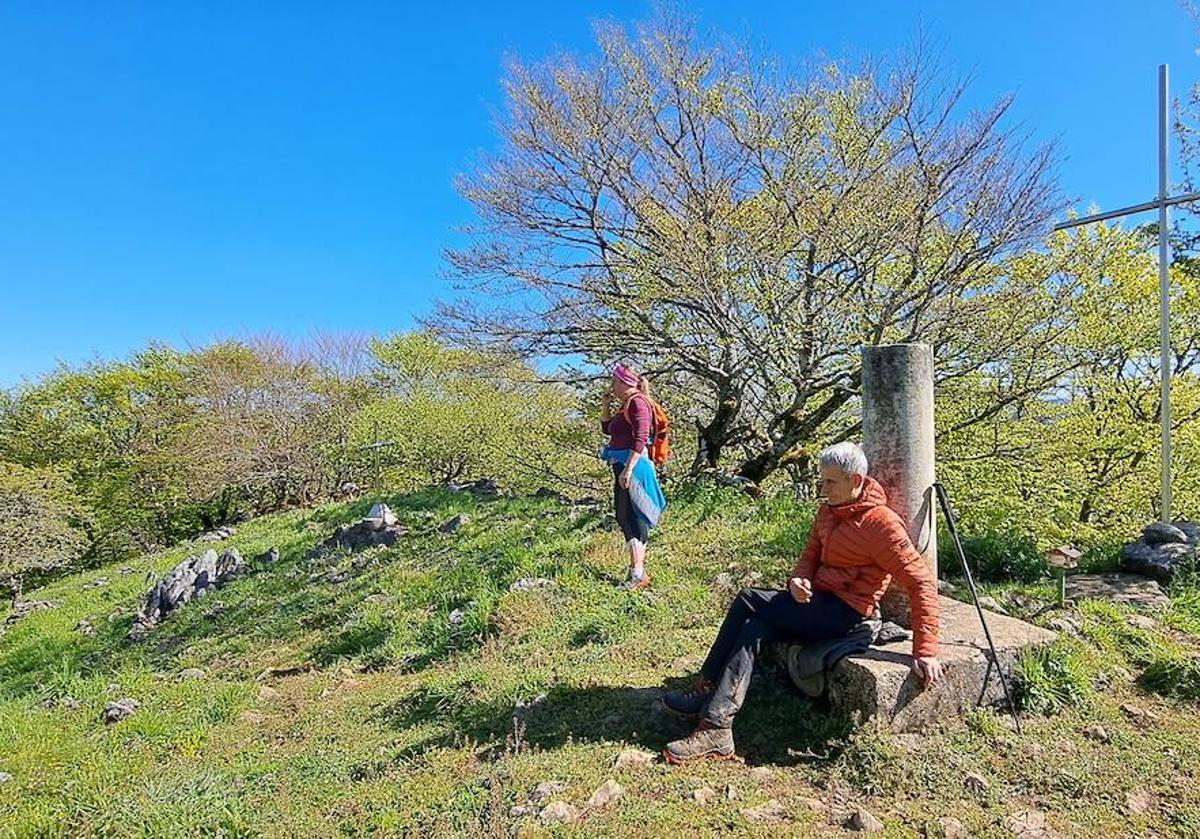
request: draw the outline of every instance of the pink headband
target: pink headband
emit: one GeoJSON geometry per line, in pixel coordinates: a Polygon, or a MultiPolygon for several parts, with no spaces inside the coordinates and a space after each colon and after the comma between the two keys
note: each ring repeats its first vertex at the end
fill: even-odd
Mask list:
{"type": "Polygon", "coordinates": [[[612,376],[630,387],[637,387],[639,380],[638,375],[623,365],[618,364],[613,368],[612,376]]]}

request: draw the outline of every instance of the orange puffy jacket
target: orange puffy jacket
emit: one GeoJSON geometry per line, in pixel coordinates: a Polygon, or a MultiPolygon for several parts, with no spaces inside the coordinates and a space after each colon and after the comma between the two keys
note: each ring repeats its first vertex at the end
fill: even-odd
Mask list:
{"type": "Polygon", "coordinates": [[[865,616],[872,614],[893,578],[910,593],[914,657],[937,656],[939,623],[937,584],[929,568],[913,546],[900,516],[888,507],[886,493],[875,479],[867,477],[863,492],[858,500],[839,506],[820,505],[808,543],[791,576],[809,579],[814,590],[832,592],[865,616]]]}

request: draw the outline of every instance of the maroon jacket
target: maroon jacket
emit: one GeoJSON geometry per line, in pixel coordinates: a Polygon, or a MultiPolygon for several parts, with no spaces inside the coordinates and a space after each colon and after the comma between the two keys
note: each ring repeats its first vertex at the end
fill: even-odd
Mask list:
{"type": "Polygon", "coordinates": [[[651,430],[653,411],[646,397],[636,393],[629,401],[625,409],[620,411],[609,420],[600,422],[602,431],[611,437],[609,445],[613,449],[630,449],[644,455],[651,430]]]}

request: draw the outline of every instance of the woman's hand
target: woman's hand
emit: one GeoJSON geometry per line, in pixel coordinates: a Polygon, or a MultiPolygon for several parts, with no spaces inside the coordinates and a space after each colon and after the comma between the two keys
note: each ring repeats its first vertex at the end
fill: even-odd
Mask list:
{"type": "Polygon", "coordinates": [[[931,656],[927,657],[914,658],[912,666],[913,671],[922,679],[924,688],[928,688],[937,683],[942,677],[944,673],[943,667],[937,657],[931,656]]]}
{"type": "Polygon", "coordinates": [[[620,473],[619,480],[620,486],[625,489],[629,488],[631,481],[631,470],[627,468],[620,473]]]}
{"type": "Polygon", "coordinates": [[[805,604],[811,601],[812,593],[811,581],[805,578],[794,577],[789,580],[788,589],[797,603],[805,604]]]}

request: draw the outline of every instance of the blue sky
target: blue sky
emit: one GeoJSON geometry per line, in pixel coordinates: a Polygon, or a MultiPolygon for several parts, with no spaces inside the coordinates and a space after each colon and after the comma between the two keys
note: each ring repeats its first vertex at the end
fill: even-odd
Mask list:
{"type": "MultiPolygon", "coordinates": [[[[449,289],[440,276],[442,252],[471,213],[453,190],[453,177],[494,142],[490,120],[505,54],[539,58],[557,49],[589,50],[594,19],[645,19],[652,11],[646,2],[370,3],[363,2],[111,3],[0,0],[0,388],[46,372],[58,362],[124,356],[154,338],[178,344],[260,332],[300,337],[314,330],[385,332],[407,328],[449,289]]],[[[1150,199],[1156,187],[1156,65],[1169,62],[1176,93],[1200,80],[1200,35],[1178,0],[1067,2],[705,2],[687,4],[702,26],[745,35],[785,58],[866,56],[902,48],[919,34],[940,45],[953,68],[974,74],[973,100],[981,104],[1009,91],[1018,95],[1014,113],[1039,139],[1058,139],[1067,158],[1059,173],[1067,193],[1106,209],[1150,199]]]]}

